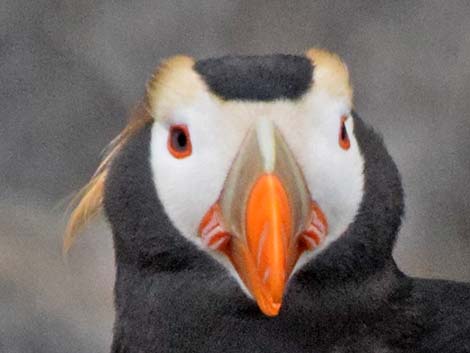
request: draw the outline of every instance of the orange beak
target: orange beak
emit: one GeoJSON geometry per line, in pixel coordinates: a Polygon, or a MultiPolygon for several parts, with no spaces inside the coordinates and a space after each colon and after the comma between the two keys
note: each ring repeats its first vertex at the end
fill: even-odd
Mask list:
{"type": "Polygon", "coordinates": [[[253,293],[263,311],[268,315],[277,315],[281,304],[287,277],[287,259],[292,225],[291,212],[287,194],[278,177],[272,174],[264,174],[257,180],[250,193],[247,206],[246,219],[246,235],[248,248],[254,259],[253,267],[257,270],[252,272],[248,281],[252,283],[253,293]]]}
{"type": "Polygon", "coordinates": [[[269,120],[261,120],[245,140],[227,178],[223,191],[219,199],[207,213],[201,222],[199,232],[204,244],[213,250],[222,252],[228,257],[242,281],[257,303],[262,312],[269,317],[278,315],[288,279],[301,254],[307,250],[311,250],[320,244],[327,232],[327,223],[322,211],[310,196],[301,173],[279,132],[269,120]]]}

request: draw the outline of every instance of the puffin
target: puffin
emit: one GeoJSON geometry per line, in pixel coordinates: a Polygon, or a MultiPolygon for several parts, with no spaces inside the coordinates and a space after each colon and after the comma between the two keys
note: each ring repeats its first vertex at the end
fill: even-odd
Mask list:
{"type": "Polygon", "coordinates": [[[326,50],[313,48],[300,55],[283,54],[217,57],[199,60],[183,55],[174,56],[161,62],[148,82],[145,96],[125,128],[111,144],[93,177],[78,195],[64,236],[64,252],[68,251],[81,229],[103,209],[113,233],[116,274],[114,293],[115,320],[111,353],[174,352],[292,353],[391,352],[470,352],[470,284],[443,280],[413,278],[403,273],[394,261],[392,253],[404,212],[404,196],[399,172],[380,136],[353,109],[353,92],[347,67],[337,55],[326,50]]]}

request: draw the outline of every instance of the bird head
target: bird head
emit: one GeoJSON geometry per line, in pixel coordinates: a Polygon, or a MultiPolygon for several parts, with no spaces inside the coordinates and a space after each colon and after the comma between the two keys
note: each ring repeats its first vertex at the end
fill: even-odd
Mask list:
{"type": "Polygon", "coordinates": [[[161,62],[148,84],[143,113],[128,126],[116,141],[95,176],[87,187],[69,225],[65,245],[67,249],[77,231],[101,204],[108,171],[113,159],[126,144],[128,138],[145,125],[151,125],[149,148],[149,162],[153,187],[164,212],[182,238],[221,264],[250,298],[254,299],[263,313],[268,316],[278,316],[289,281],[295,273],[342,236],[357,217],[364,193],[364,158],[355,133],[355,117],[352,111],[352,92],[347,68],[338,56],[323,50],[311,49],[301,56],[286,55],[227,57],[197,61],[187,56],[177,56],[161,62]]]}

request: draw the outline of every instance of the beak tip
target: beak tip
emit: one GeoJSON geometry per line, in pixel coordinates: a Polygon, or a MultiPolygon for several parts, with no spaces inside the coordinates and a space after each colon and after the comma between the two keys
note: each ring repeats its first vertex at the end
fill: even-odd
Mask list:
{"type": "Polygon", "coordinates": [[[279,315],[279,312],[281,307],[281,303],[272,302],[268,304],[263,306],[260,306],[260,308],[263,313],[264,314],[269,317],[274,317],[279,315]]]}

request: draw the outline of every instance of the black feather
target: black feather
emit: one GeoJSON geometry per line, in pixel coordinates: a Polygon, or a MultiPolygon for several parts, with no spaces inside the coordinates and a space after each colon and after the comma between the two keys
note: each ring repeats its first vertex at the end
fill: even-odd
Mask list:
{"type": "Polygon", "coordinates": [[[229,56],[218,58],[212,58],[198,61],[195,65],[195,69],[207,83],[212,92],[226,100],[244,100],[271,101],[277,99],[296,99],[301,97],[309,88],[312,81],[313,69],[311,61],[305,57],[290,55],[277,54],[264,56],[229,56]]]}

